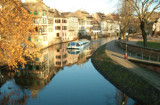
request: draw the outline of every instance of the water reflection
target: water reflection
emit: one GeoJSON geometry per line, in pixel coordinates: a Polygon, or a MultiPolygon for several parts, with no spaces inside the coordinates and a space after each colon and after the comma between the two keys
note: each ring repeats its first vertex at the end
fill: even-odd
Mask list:
{"type": "Polygon", "coordinates": [[[68,43],[54,45],[54,46],[48,48],[41,51],[41,56],[33,61],[28,62],[26,66],[25,65],[25,70],[19,69],[18,68],[15,72],[14,78],[17,85],[18,84],[21,88],[25,89],[29,89],[33,98],[36,98],[39,91],[43,89],[50,81],[55,75],[59,70],[63,70],[63,67],[66,66],[71,66],[75,64],[80,65],[86,62],[90,58],[92,54],[101,44],[101,40],[98,40],[99,43],[95,42],[94,42],[84,50],[77,54],[71,54],[67,51],[67,47],[68,43]]]}
{"type": "MultiPolygon", "coordinates": [[[[4,73],[5,77],[10,77],[5,79],[6,81],[2,83],[5,85],[3,86],[2,86],[1,90],[5,91],[7,94],[4,96],[1,96],[0,99],[1,103],[5,98],[6,100],[5,96],[7,97],[12,97],[7,99],[11,102],[14,98],[9,95],[17,88],[21,95],[22,94],[19,99],[15,99],[14,103],[19,102],[26,103],[26,100],[30,105],[32,101],[32,98],[37,100],[38,102],[38,96],[41,97],[38,95],[43,89],[47,93],[51,91],[52,90],[46,90],[45,87],[48,86],[55,76],[59,71],[64,70],[67,72],[66,67],[70,68],[71,69],[76,66],[77,67],[73,69],[79,69],[79,64],[80,66],[83,64],[87,64],[87,68],[91,65],[89,59],[96,49],[103,44],[111,40],[112,39],[99,39],[97,40],[92,40],[92,42],[86,49],[75,54],[72,53],[66,49],[68,43],[58,44],[50,47],[41,51],[41,56],[33,61],[29,61],[25,67],[25,70],[21,69],[17,69],[14,73],[10,74],[5,74],[4,73]],[[14,84],[15,87],[12,90],[12,86],[9,92],[7,89],[5,87],[12,85],[10,84],[14,84]],[[6,84],[7,79],[10,79],[9,83],[7,83],[6,84]],[[89,64],[85,63],[89,61],[89,64]],[[18,101],[19,100],[24,100],[22,101],[18,101]]],[[[129,97],[121,95],[124,93],[122,93],[117,90],[115,100],[117,105],[127,105],[128,98],[129,97]]],[[[89,68],[90,70],[89,72],[90,78],[94,78],[97,82],[97,78],[102,75],[96,74],[99,73],[95,70],[92,74],[93,65],[92,68],[89,68]]],[[[86,73],[86,77],[84,77],[84,73],[81,77],[89,79],[86,73]]],[[[69,82],[73,82],[76,80],[72,80],[69,82]]],[[[45,96],[40,96],[45,99],[45,96]]],[[[71,84],[70,88],[73,88],[71,84]]],[[[60,77],[63,78],[64,75],[60,77]]],[[[70,75],[73,76],[77,76],[75,75],[70,75]]],[[[81,74],[79,71],[79,75],[81,74]]],[[[83,79],[81,79],[82,81],[83,83],[83,79]]],[[[78,83],[76,84],[80,84],[82,83],[78,83]]],[[[111,85],[109,82],[109,86],[111,85]]],[[[102,80],[105,81],[106,83],[106,80],[102,80]]],[[[58,88],[61,89],[61,87],[58,88]]],[[[13,94],[12,94],[12,95],[16,96],[13,94]]],[[[49,103],[52,104],[54,103],[49,103]]]]}
{"type": "Polygon", "coordinates": [[[17,89],[12,91],[8,94],[5,93],[7,92],[4,92],[0,94],[2,97],[2,99],[0,96],[0,105],[25,105],[27,102],[28,97],[29,97],[24,91],[18,90],[17,89]]]}
{"type": "Polygon", "coordinates": [[[116,97],[115,97],[117,101],[117,105],[127,105],[127,103],[129,98],[123,93],[119,90],[117,90],[116,93],[116,97]]]}

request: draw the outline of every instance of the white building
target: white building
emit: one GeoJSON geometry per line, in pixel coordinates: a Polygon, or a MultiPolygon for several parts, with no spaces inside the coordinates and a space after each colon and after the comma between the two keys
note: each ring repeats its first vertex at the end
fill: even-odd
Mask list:
{"type": "Polygon", "coordinates": [[[153,26],[152,30],[156,32],[160,32],[160,17],[153,25],[153,26]]]}
{"type": "Polygon", "coordinates": [[[68,22],[68,32],[69,40],[73,40],[78,39],[79,26],[78,17],[77,18],[76,14],[69,12],[64,13],[62,14],[67,18],[68,22]]]}
{"type": "Polygon", "coordinates": [[[42,2],[40,1],[41,2],[37,2],[37,0],[27,0],[23,3],[22,7],[23,5],[23,8],[27,10],[30,14],[34,15],[34,24],[32,25],[36,26],[37,29],[36,30],[38,31],[39,35],[39,40],[37,40],[37,42],[40,47],[40,48],[44,48],[49,46],[53,44],[54,37],[53,36],[53,31],[54,33],[53,26],[53,11],[50,11],[50,8],[42,2]]]}

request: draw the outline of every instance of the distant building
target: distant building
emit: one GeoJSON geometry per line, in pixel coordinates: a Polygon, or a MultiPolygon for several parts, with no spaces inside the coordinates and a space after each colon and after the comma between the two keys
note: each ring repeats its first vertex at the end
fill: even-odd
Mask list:
{"type": "Polygon", "coordinates": [[[94,28],[93,27],[94,17],[93,19],[92,14],[91,16],[88,12],[80,10],[78,10],[74,13],[78,16],[79,20],[79,33],[83,36],[89,36],[90,34],[89,33],[90,29],[94,28]]]}
{"type": "Polygon", "coordinates": [[[64,12],[63,15],[67,18],[68,24],[68,36],[69,40],[71,40],[78,39],[79,25],[78,17],[77,17],[75,13],[69,12],[64,12]]]}
{"type": "MultiPolygon", "coordinates": [[[[160,12],[153,12],[149,18],[149,21],[154,22],[160,18],[160,12]]],[[[147,15],[149,14],[148,12],[147,15]]]]}
{"type": "Polygon", "coordinates": [[[115,35],[120,32],[119,17],[118,15],[112,14],[106,15],[103,13],[96,13],[93,15],[94,17],[100,25],[101,30],[101,34],[104,36],[109,36],[107,35],[111,36],[109,35],[115,35]]]}
{"type": "Polygon", "coordinates": [[[152,34],[160,35],[160,17],[158,20],[157,18],[157,22],[156,20],[154,24],[153,23],[153,28],[152,29],[154,33],[152,34]]]}
{"type": "Polygon", "coordinates": [[[114,15],[109,14],[108,16],[104,17],[102,21],[101,22],[101,27],[102,35],[105,35],[103,36],[108,35],[110,36],[111,35],[118,35],[116,34],[120,32],[120,28],[119,21],[114,15]]]}
{"type": "Polygon", "coordinates": [[[101,34],[101,29],[100,24],[94,17],[93,28],[92,29],[94,38],[102,37],[100,36],[101,34]]]}
{"type": "Polygon", "coordinates": [[[97,21],[98,23],[102,23],[100,22],[104,20],[103,19],[106,17],[104,13],[100,13],[96,12],[93,16],[97,21]]]}
{"type": "Polygon", "coordinates": [[[54,15],[54,34],[52,35],[56,36],[56,40],[54,40],[58,43],[70,41],[69,40],[67,31],[68,29],[67,25],[68,26],[67,18],[64,18],[66,17],[57,10],[58,9],[53,9],[54,15]]]}

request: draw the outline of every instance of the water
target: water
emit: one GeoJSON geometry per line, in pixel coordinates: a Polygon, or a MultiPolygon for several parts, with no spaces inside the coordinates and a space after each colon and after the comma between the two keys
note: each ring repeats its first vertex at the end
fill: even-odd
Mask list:
{"type": "Polygon", "coordinates": [[[128,105],[134,105],[136,102],[132,99],[128,97],[123,93],[115,87],[98,72],[94,67],[91,62],[90,56],[92,55],[97,48],[107,42],[115,38],[107,38],[103,39],[93,40],[90,46],[89,46],[82,52],[76,54],[72,54],[66,49],[67,43],[56,45],[42,51],[41,53],[41,57],[37,58],[33,63],[32,61],[25,67],[29,70],[22,71],[24,70],[18,70],[14,73],[3,73],[5,78],[5,82],[1,85],[0,92],[0,103],[8,104],[12,104],[41,105],[123,105],[121,104],[128,105]]]}

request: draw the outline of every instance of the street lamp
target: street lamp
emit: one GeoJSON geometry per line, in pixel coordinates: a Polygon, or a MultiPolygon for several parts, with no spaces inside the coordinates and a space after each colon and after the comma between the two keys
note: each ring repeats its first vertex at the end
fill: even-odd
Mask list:
{"type": "MultiPolygon", "coordinates": [[[[126,42],[126,47],[125,54],[124,58],[127,59],[128,59],[127,46],[127,40],[126,42]]],[[[126,37],[128,37],[128,33],[126,33],[126,37]]]]}

